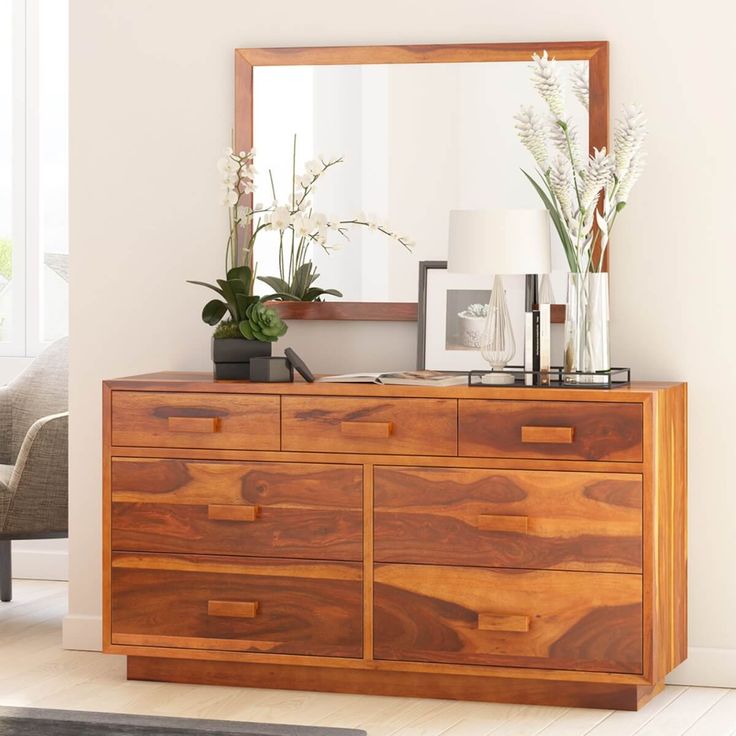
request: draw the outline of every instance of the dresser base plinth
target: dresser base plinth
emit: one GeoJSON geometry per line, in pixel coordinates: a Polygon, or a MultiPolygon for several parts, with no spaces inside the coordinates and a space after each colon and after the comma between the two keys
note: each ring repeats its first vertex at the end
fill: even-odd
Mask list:
{"type": "Polygon", "coordinates": [[[130,656],[127,661],[127,679],[181,683],[395,696],[464,700],[624,710],[637,710],[663,689],[664,682],[649,686],[644,685],[485,676],[457,675],[328,667],[178,659],[130,656]]]}

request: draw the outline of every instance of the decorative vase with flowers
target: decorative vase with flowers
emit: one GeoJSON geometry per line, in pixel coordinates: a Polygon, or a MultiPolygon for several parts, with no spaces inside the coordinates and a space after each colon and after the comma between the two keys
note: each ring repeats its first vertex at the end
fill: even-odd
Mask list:
{"type": "MultiPolygon", "coordinates": [[[[560,73],[555,58],[550,59],[546,51],[541,55],[533,54],[531,82],[547,106],[548,116],[543,116],[532,107],[523,107],[515,118],[519,138],[532,155],[538,167],[536,178],[523,171],[548,210],[564,250],[570,268],[566,311],[564,356],[565,381],[572,383],[589,383],[604,382],[606,377],[589,374],[610,370],[609,306],[608,275],[604,270],[606,250],[614,223],[628,201],[630,193],[643,170],[645,158],[643,143],[647,133],[647,124],[641,108],[633,105],[624,107],[615,127],[613,153],[608,153],[605,148],[597,149],[589,157],[580,151],[575,127],[571,117],[566,114],[560,73]]],[[[589,102],[588,66],[576,65],[571,81],[575,97],[587,110],[589,102]]]]}

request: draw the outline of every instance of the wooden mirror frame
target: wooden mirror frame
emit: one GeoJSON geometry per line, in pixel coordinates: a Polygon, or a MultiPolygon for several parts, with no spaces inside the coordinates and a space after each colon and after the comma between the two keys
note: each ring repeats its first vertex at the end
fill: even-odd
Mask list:
{"type": "MultiPolygon", "coordinates": [[[[608,41],[586,42],[515,43],[487,44],[270,48],[235,49],[235,150],[249,150],[253,144],[253,67],[258,66],[382,64],[415,63],[443,63],[528,61],[535,52],[540,54],[545,50],[559,60],[576,60],[589,62],[589,149],[607,147],[609,130],[608,41]]],[[[357,302],[335,301],[331,302],[272,302],[284,319],[339,320],[417,321],[417,302],[357,302]]],[[[564,322],[564,304],[553,305],[552,316],[554,322],[564,322]]],[[[608,270],[608,251],[605,255],[604,270],[608,270]]]]}

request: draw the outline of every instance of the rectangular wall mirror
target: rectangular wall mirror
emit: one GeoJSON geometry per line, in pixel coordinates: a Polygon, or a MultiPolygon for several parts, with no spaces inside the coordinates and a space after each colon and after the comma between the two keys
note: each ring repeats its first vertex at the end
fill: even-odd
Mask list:
{"type": "MultiPolygon", "coordinates": [[[[542,105],[529,80],[531,55],[546,50],[559,61],[564,80],[574,65],[586,64],[590,81],[590,105],[587,111],[570,93],[566,108],[573,116],[583,147],[606,146],[608,134],[608,51],[606,42],[495,44],[440,46],[236,49],[236,145],[239,151],[256,146],[256,201],[272,201],[271,175],[280,200],[291,190],[294,135],[297,141],[296,170],[303,173],[305,163],[317,156],[343,155],[344,162],[330,169],[321,180],[312,200],[315,210],[344,220],[361,213],[416,242],[411,252],[373,228],[351,227],[348,240],[335,239],[342,249],[328,254],[315,243],[308,254],[320,275],[317,286],[339,289],[343,298],[329,297],[323,302],[283,302],[278,309],[288,319],[416,319],[418,262],[447,259],[448,217],[451,209],[542,208],[542,203],[520,170],[534,170],[534,162],[516,137],[513,118],[522,105],[542,105]]],[[[259,275],[279,275],[278,232],[260,232],[255,252],[259,275]]],[[[567,263],[554,231],[552,287],[558,304],[564,301],[567,263]]],[[[523,292],[523,276],[508,279],[508,290],[523,292]]],[[[558,307],[553,314],[559,322],[565,311],[558,307]]],[[[269,293],[269,286],[260,284],[261,293],[269,293]]]]}

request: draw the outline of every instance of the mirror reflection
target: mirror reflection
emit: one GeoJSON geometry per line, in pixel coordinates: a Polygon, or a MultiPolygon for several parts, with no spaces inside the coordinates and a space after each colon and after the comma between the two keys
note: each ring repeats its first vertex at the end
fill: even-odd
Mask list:
{"type": "MultiPolygon", "coordinates": [[[[534,163],[516,136],[514,116],[522,105],[538,104],[529,81],[528,62],[484,62],[374,65],[256,66],[253,70],[253,137],[256,156],[255,203],[285,202],[292,189],[292,166],[302,176],[309,161],[345,159],[321,175],[311,199],[312,211],[324,214],[329,222],[359,219],[375,227],[347,226],[349,240],[329,230],[328,251],[312,241],[306,254],[320,275],[316,287],[339,290],[347,301],[416,302],[418,261],[447,260],[449,211],[458,209],[539,208],[542,204],[520,170],[532,171],[534,163]],[[411,251],[379,229],[413,241],[411,251]],[[296,159],[292,150],[296,135],[296,159]]],[[[261,232],[255,254],[259,276],[278,276],[280,271],[278,231],[261,232]]],[[[552,290],[556,302],[563,302],[567,264],[556,234],[552,232],[552,290]]],[[[588,150],[588,114],[565,85],[571,99],[565,100],[578,130],[582,150],[588,150]]],[[[559,61],[563,78],[586,61],[559,61]]],[[[523,291],[523,276],[507,279],[508,290],[523,291]]],[[[272,293],[268,285],[259,283],[261,294],[272,293]]]]}

